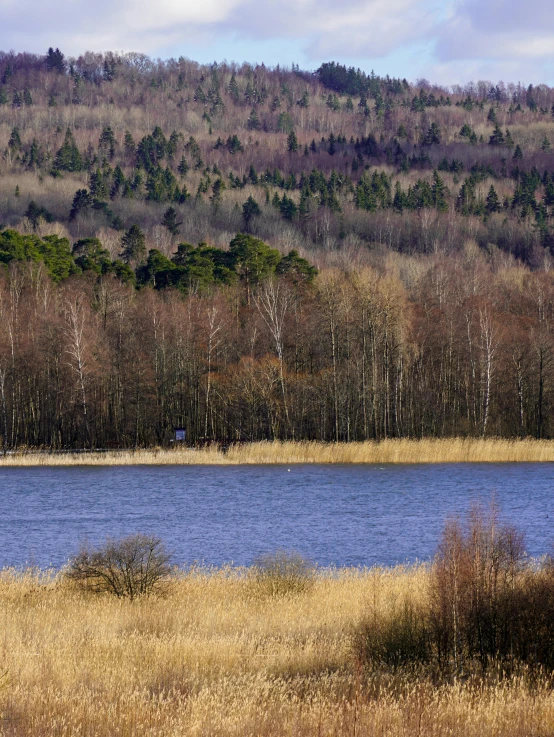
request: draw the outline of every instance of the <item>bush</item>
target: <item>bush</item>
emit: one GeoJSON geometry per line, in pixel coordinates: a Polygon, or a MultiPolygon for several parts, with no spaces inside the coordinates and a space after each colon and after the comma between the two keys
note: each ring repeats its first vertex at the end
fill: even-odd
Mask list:
{"type": "Polygon", "coordinates": [[[371,623],[367,621],[362,624],[355,636],[354,651],[356,659],[361,666],[373,670],[385,669],[390,670],[427,664],[431,657],[431,645],[428,628],[426,624],[424,613],[414,606],[411,602],[407,601],[387,618],[374,619],[371,623]]]}
{"type": "Polygon", "coordinates": [[[252,573],[252,590],[257,594],[270,597],[279,597],[304,593],[313,585],[315,567],[296,552],[277,551],[276,553],[264,555],[256,560],[252,573]]]}
{"type": "Polygon", "coordinates": [[[483,674],[493,666],[498,672],[511,673],[520,665],[554,670],[554,561],[549,560],[540,568],[535,568],[525,556],[523,535],[513,527],[500,523],[495,508],[486,513],[482,508],[475,507],[464,524],[454,520],[445,525],[438,551],[430,572],[430,588],[425,602],[417,605],[410,600],[385,618],[376,612],[359,627],[354,639],[354,651],[357,664],[367,669],[408,667],[415,668],[428,667],[431,672],[448,676],[483,674]]]}
{"type": "Polygon", "coordinates": [[[89,590],[99,593],[109,593],[121,598],[128,598],[132,600],[140,596],[149,595],[159,590],[171,571],[170,561],[171,557],[166,551],[162,541],[154,536],[136,534],[117,540],[108,539],[103,546],[93,549],[86,546],[70,561],[67,573],[67,577],[89,590]]]}

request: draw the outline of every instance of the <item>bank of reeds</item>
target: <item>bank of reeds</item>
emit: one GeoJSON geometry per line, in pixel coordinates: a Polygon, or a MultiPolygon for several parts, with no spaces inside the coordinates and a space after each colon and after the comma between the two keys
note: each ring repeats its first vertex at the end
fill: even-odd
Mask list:
{"type": "Polygon", "coordinates": [[[524,673],[510,679],[475,683],[458,680],[435,687],[430,680],[367,673],[356,669],[352,651],[352,636],[363,617],[386,618],[404,600],[425,602],[429,589],[429,570],[420,567],[358,571],[319,572],[308,589],[286,596],[252,597],[250,577],[240,570],[193,571],[179,576],[165,597],[131,601],[107,595],[93,595],[73,586],[59,575],[18,574],[7,570],[0,574],[0,624],[2,632],[0,666],[0,734],[12,737],[35,735],[63,736],[132,737],[217,735],[222,737],[347,735],[485,737],[521,737],[554,734],[554,699],[546,679],[528,680],[524,673]]]}
{"type": "Polygon", "coordinates": [[[554,462],[554,440],[522,440],[454,438],[449,439],[425,439],[421,440],[393,439],[380,442],[325,443],[313,441],[281,441],[232,444],[228,446],[213,445],[202,448],[143,449],[134,451],[123,451],[68,453],[58,452],[54,453],[33,451],[15,452],[0,458],[0,466],[145,465],[184,465],[207,464],[221,465],[256,464],[337,463],[449,463],[472,462],[554,462]]]}

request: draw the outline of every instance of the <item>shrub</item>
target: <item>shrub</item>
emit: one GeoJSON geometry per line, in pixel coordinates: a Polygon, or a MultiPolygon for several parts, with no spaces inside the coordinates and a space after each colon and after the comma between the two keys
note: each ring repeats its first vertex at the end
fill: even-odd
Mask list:
{"type": "Polygon", "coordinates": [[[533,567],[525,555],[523,535],[512,526],[500,523],[495,508],[487,512],[476,506],[465,522],[451,521],[445,525],[438,551],[430,571],[430,588],[423,604],[416,604],[409,600],[386,617],[374,612],[360,626],[354,638],[354,653],[358,666],[368,669],[408,667],[412,669],[424,666],[441,676],[483,674],[493,666],[500,673],[512,672],[520,665],[554,670],[554,561],[548,560],[541,568],[533,567]]]}
{"type": "Polygon", "coordinates": [[[277,552],[259,557],[256,561],[252,571],[252,590],[259,595],[271,597],[279,597],[304,593],[313,585],[315,570],[314,565],[295,552],[277,551],[277,552]]]}
{"type": "Polygon", "coordinates": [[[387,618],[373,618],[372,622],[364,621],[356,633],[354,641],[354,651],[357,664],[372,670],[386,669],[391,670],[429,663],[431,656],[431,644],[425,614],[410,601],[406,601],[387,618]]]}
{"type": "Polygon", "coordinates": [[[128,598],[132,600],[140,596],[150,595],[158,590],[171,572],[170,561],[171,557],[166,551],[164,544],[158,537],[141,534],[136,534],[117,540],[108,539],[103,546],[93,549],[86,546],[70,561],[67,573],[67,577],[89,590],[99,593],[109,593],[121,598],[128,598]]]}

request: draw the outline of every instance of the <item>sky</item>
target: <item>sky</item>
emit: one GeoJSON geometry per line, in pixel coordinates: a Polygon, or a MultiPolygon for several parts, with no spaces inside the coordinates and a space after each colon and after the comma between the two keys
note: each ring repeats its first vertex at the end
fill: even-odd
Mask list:
{"type": "Polygon", "coordinates": [[[227,61],[264,63],[268,66],[298,64],[303,69],[316,70],[322,62],[333,60],[350,66],[415,81],[424,78],[434,83],[449,85],[483,80],[554,85],[554,0],[335,0],[0,0],[0,50],[45,53],[49,46],[59,47],[66,56],[77,56],[85,51],[135,51],[162,58],[183,56],[204,63],[227,61]]]}

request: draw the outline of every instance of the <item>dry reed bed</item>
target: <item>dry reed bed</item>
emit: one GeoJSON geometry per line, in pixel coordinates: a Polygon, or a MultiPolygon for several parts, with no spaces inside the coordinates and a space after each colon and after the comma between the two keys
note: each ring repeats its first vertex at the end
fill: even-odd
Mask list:
{"type": "Polygon", "coordinates": [[[159,449],[100,453],[39,453],[35,452],[15,453],[0,459],[0,466],[147,465],[208,465],[327,463],[448,463],[471,462],[554,462],[554,441],[539,440],[467,439],[455,439],[391,440],[376,442],[325,443],[311,441],[288,441],[262,442],[232,445],[225,451],[218,445],[200,449],[189,448],[164,450],[159,449]]]}
{"type": "Polygon", "coordinates": [[[408,596],[426,596],[427,572],[423,568],[389,570],[347,571],[318,575],[313,587],[303,594],[278,599],[261,597],[241,570],[197,571],[182,576],[165,598],[131,602],[77,592],[55,576],[50,578],[4,571],[0,576],[1,670],[7,674],[0,682],[0,734],[13,737],[33,735],[63,737],[199,736],[376,735],[391,737],[403,735],[470,737],[545,735],[554,733],[554,698],[544,684],[531,690],[520,680],[477,689],[463,683],[436,688],[427,683],[401,682],[378,688],[378,680],[361,676],[353,669],[350,648],[351,634],[363,613],[374,607],[379,614],[408,596]]]}

